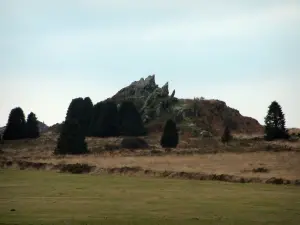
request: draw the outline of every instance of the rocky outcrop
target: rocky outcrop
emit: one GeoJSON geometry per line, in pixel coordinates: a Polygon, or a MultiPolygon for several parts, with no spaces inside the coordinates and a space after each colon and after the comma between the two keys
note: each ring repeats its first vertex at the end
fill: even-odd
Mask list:
{"type": "Polygon", "coordinates": [[[133,82],[128,86],[122,89],[110,99],[120,104],[122,101],[129,100],[133,101],[140,112],[142,116],[143,122],[146,123],[156,118],[161,116],[165,112],[170,112],[172,104],[176,102],[177,99],[174,97],[175,93],[175,90],[173,91],[171,96],[169,96],[169,91],[168,82],[160,88],[155,82],[155,75],[151,75],[144,79],[142,78],[138,81],[133,82]]]}
{"type": "Polygon", "coordinates": [[[213,135],[222,135],[225,125],[229,125],[232,131],[238,133],[259,133],[263,132],[263,128],[255,119],[241,115],[238,110],[228,107],[225,102],[218,100],[205,100],[204,98],[186,99],[177,99],[175,96],[175,89],[169,96],[169,83],[167,82],[161,87],[158,86],[155,81],[155,75],[149,75],[146,79],[142,78],[138,81],[133,82],[128,86],[122,89],[109,99],[114,101],[118,104],[126,100],[133,101],[140,112],[142,116],[143,121],[151,131],[151,126],[155,131],[163,129],[163,125],[167,118],[173,118],[177,123],[181,133],[187,131],[191,132],[192,136],[206,137],[210,137],[213,135]]]}

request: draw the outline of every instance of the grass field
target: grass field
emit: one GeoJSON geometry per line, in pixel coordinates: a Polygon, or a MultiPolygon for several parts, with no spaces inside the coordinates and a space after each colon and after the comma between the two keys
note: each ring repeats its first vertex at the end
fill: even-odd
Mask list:
{"type": "Polygon", "coordinates": [[[281,224],[298,225],[300,221],[300,188],[293,186],[280,186],[261,184],[238,184],[217,182],[167,179],[105,175],[100,176],[92,175],[76,175],[57,173],[50,171],[36,171],[5,169],[0,171],[0,224],[147,224],[234,224],[240,225],[247,224],[268,224],[272,225],[281,224]]]}

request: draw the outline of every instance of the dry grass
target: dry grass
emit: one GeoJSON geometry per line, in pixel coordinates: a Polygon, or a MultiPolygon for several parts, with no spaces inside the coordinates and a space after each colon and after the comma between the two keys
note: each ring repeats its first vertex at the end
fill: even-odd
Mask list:
{"type": "Polygon", "coordinates": [[[56,164],[75,163],[85,163],[103,168],[126,167],[140,167],[144,169],[149,169],[159,171],[166,171],[164,170],[180,172],[203,172],[209,174],[224,174],[248,177],[255,177],[264,178],[279,177],[287,179],[300,179],[300,153],[296,152],[277,152],[269,153],[265,152],[245,153],[241,154],[231,153],[226,153],[210,154],[187,156],[176,156],[172,155],[160,156],[132,156],[128,157],[118,156],[102,156],[96,155],[74,156],[56,157],[49,154],[45,156],[44,152],[42,157],[37,154],[21,158],[31,161],[52,163],[56,164]],[[260,167],[266,168],[270,171],[266,173],[254,173],[252,170],[260,167]]]}
{"type": "Polygon", "coordinates": [[[133,151],[109,151],[103,152],[103,149],[106,144],[119,144],[122,138],[111,138],[107,139],[95,138],[87,138],[88,145],[94,154],[82,156],[73,156],[57,157],[52,154],[56,141],[57,136],[48,133],[37,140],[31,140],[8,142],[3,146],[3,151],[2,156],[8,159],[15,160],[19,159],[37,162],[51,162],[56,164],[65,163],[87,163],[98,167],[105,168],[121,167],[125,166],[132,167],[139,167],[158,171],[193,172],[201,172],[211,174],[224,174],[248,177],[258,177],[263,178],[280,177],[286,179],[300,179],[300,142],[287,142],[277,141],[270,143],[257,139],[249,138],[237,139],[228,146],[224,146],[217,138],[205,139],[190,138],[185,140],[181,140],[181,146],[175,152],[180,152],[184,153],[194,149],[197,154],[183,155],[177,155],[173,153],[166,153],[158,144],[159,136],[154,136],[146,137],[147,142],[152,146],[151,150],[140,150],[140,153],[148,153],[143,156],[137,156],[137,152],[133,151]],[[254,173],[253,169],[262,167],[268,169],[268,173],[254,173]],[[165,153],[161,156],[151,156],[149,152],[155,150],[165,153]],[[204,152],[207,154],[198,154],[204,152]]]}

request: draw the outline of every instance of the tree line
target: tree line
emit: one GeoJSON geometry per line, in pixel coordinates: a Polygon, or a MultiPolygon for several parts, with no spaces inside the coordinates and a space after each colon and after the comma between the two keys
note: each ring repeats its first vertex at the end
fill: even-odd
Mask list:
{"type": "MultiPolygon", "coordinates": [[[[142,136],[147,134],[140,114],[132,101],[123,101],[119,106],[114,101],[102,101],[94,105],[89,97],[85,98],[76,98],[72,100],[67,110],[66,117],[61,129],[56,148],[54,152],[56,154],[83,154],[88,152],[87,145],[85,141],[85,137],[105,137],[128,136],[142,136]]],[[[170,120],[166,123],[164,135],[162,136],[161,145],[164,146],[176,147],[178,143],[178,135],[176,125],[173,121],[170,120]]]]}
{"type": "MultiPolygon", "coordinates": [[[[94,105],[89,97],[84,98],[76,98],[72,100],[68,108],[65,119],[62,125],[54,154],[82,154],[88,152],[87,145],[85,141],[85,137],[106,137],[129,136],[142,136],[147,134],[146,130],[142,121],[141,116],[133,102],[129,101],[125,101],[119,105],[112,101],[102,101],[94,105]]],[[[25,138],[37,138],[40,136],[38,122],[36,115],[32,111],[27,117],[25,121],[25,116],[23,111],[19,106],[11,110],[3,136],[3,140],[13,140],[25,138]]],[[[290,137],[285,126],[285,116],[280,105],[277,101],[273,101],[269,106],[267,116],[265,117],[264,136],[265,140],[270,141],[278,139],[286,139],[290,137]]],[[[163,148],[173,148],[177,146],[179,139],[176,123],[170,119],[166,121],[160,143],[163,148]]],[[[225,126],[221,141],[225,143],[229,142],[232,138],[229,127],[225,126]]]]}
{"type": "Polygon", "coordinates": [[[14,140],[26,138],[37,138],[40,136],[39,127],[38,121],[36,115],[32,112],[28,114],[27,119],[28,120],[25,120],[25,116],[23,110],[19,107],[15,107],[17,108],[12,109],[9,115],[8,121],[3,134],[3,140],[14,140]]]}

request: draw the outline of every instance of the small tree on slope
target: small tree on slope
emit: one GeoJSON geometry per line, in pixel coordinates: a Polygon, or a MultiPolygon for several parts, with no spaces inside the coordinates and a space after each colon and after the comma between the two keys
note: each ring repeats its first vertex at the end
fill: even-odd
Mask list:
{"type": "Polygon", "coordinates": [[[161,139],[160,143],[163,148],[176,148],[178,144],[179,140],[178,132],[177,129],[176,124],[173,120],[169,119],[166,123],[164,127],[164,130],[161,139]]]}
{"type": "Polygon", "coordinates": [[[276,139],[283,139],[288,138],[288,133],[286,128],[285,127],[285,117],[282,111],[282,107],[277,103],[279,102],[273,101],[270,106],[269,106],[267,115],[265,118],[265,139],[270,141],[276,139]]]}
{"type": "Polygon", "coordinates": [[[228,126],[225,126],[225,128],[223,134],[221,138],[222,143],[228,143],[232,138],[230,130],[228,126]]]}
{"type": "Polygon", "coordinates": [[[8,121],[4,132],[3,135],[3,139],[6,140],[15,140],[25,138],[25,116],[23,110],[19,107],[15,107],[17,108],[12,109],[9,115],[8,121]]]}
{"type": "Polygon", "coordinates": [[[28,116],[27,118],[26,125],[26,137],[29,138],[38,138],[40,135],[38,123],[38,121],[35,114],[31,112],[28,116]]]}
{"type": "Polygon", "coordinates": [[[129,101],[124,101],[121,105],[118,112],[119,116],[120,124],[119,122],[121,136],[122,135],[127,136],[136,136],[145,135],[146,131],[140,114],[136,108],[133,102],[129,101]]]}
{"type": "Polygon", "coordinates": [[[85,141],[85,136],[84,132],[81,128],[80,125],[76,119],[67,119],[64,123],[59,137],[58,139],[56,148],[54,152],[56,154],[81,154],[88,153],[87,145],[85,141]]]}

